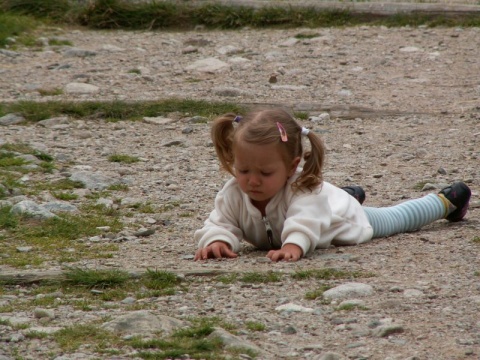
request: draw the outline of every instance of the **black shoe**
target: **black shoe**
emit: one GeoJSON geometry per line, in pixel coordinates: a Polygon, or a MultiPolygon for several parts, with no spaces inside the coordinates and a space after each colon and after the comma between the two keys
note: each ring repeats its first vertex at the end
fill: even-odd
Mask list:
{"type": "Polygon", "coordinates": [[[341,188],[352,196],[362,205],[365,200],[366,196],[364,190],[359,186],[347,186],[341,188]]]}
{"type": "Polygon", "coordinates": [[[463,219],[467,212],[471,195],[471,190],[465,183],[461,182],[456,182],[449,186],[442,189],[439,193],[443,195],[457,208],[445,218],[451,222],[455,222],[459,221],[463,219]]]}

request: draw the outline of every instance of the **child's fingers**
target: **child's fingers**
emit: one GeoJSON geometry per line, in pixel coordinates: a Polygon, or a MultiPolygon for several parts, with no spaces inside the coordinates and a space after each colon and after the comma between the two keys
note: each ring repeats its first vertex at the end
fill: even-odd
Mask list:
{"type": "Polygon", "coordinates": [[[223,253],[222,248],[221,246],[212,246],[212,254],[214,258],[219,258],[223,257],[223,253]]]}
{"type": "Polygon", "coordinates": [[[285,261],[297,261],[301,258],[298,254],[287,251],[277,250],[272,250],[267,253],[267,257],[271,259],[272,261],[277,262],[282,260],[285,261]]]}
{"type": "Polygon", "coordinates": [[[202,250],[204,249],[199,249],[195,252],[194,261],[196,261],[202,259],[202,250]]]}
{"type": "Polygon", "coordinates": [[[272,261],[276,262],[282,259],[283,258],[283,254],[282,254],[281,250],[270,250],[267,255],[267,257],[271,259],[272,261]]]}
{"type": "Polygon", "coordinates": [[[224,248],[223,254],[225,257],[232,258],[236,258],[238,255],[235,253],[228,247],[228,246],[224,248]]]}

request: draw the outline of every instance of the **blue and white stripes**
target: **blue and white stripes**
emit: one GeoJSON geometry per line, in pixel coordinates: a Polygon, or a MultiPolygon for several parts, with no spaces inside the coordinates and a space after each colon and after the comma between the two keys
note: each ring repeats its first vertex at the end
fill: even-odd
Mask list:
{"type": "Polygon", "coordinates": [[[363,207],[372,226],[374,232],[373,235],[374,238],[390,236],[394,234],[416,230],[436,220],[444,218],[445,214],[445,206],[443,201],[435,194],[429,194],[419,199],[411,200],[389,207],[379,208],[367,207],[363,207]]]}

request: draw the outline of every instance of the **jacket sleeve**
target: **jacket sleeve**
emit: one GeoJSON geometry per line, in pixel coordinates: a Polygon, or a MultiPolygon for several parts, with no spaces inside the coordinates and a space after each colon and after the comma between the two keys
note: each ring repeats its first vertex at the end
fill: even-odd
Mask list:
{"type": "Polygon", "coordinates": [[[235,194],[229,193],[228,188],[223,188],[217,195],[215,201],[215,208],[210,214],[203,227],[194,233],[194,240],[198,242],[198,249],[206,247],[211,243],[215,241],[222,241],[228,243],[233,251],[236,252],[240,251],[240,242],[243,238],[243,232],[239,227],[239,223],[238,219],[240,210],[239,207],[240,199],[234,200],[236,199],[235,194]]]}
{"type": "Polygon", "coordinates": [[[330,239],[322,236],[325,231],[331,225],[332,217],[332,211],[329,205],[327,195],[322,192],[315,191],[312,193],[305,193],[293,196],[287,211],[284,226],[281,237],[283,245],[290,243],[299,246],[303,251],[303,256],[305,256],[316,248],[327,248],[330,244],[330,239]]]}

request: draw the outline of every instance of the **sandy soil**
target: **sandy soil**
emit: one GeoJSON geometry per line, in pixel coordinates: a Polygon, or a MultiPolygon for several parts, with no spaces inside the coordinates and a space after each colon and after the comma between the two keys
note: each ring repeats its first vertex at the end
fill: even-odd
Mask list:
{"type": "MultiPolygon", "coordinates": [[[[238,260],[195,262],[191,259],[196,247],[191,236],[211,211],[215,194],[228,177],[220,172],[209,140],[209,124],[191,122],[191,116],[168,115],[173,120],[163,125],[144,122],[112,123],[87,119],[70,121],[68,126],[13,125],[1,128],[0,139],[9,142],[23,141],[43,146],[54,156],[64,155],[73,161],[49,179],[60,178],[80,168],[130,180],[129,191],[114,196],[135,199],[165,209],[164,205],[175,204],[175,208],[153,214],[136,213],[126,219],[132,232],[142,227],[155,228],[155,235],[121,243],[119,252],[110,260],[82,260],[80,266],[131,269],[159,268],[179,272],[210,269],[225,271],[292,271],[330,267],[372,273],[373,277],[329,281],[332,286],[351,281],[372,285],[375,294],[362,299],[365,306],[348,312],[336,310],[337,304],[305,299],[305,293],[321,286],[321,280],[296,280],[286,277],[280,284],[222,285],[212,277],[192,283],[189,294],[155,302],[155,311],[180,317],[203,314],[223,316],[234,322],[259,321],[267,325],[267,331],[242,335],[266,351],[264,358],[316,359],[329,350],[349,359],[480,359],[479,211],[480,167],[480,29],[373,28],[363,27],[344,29],[248,30],[233,32],[200,31],[186,33],[57,31],[57,36],[72,41],[74,48],[96,52],[91,56],[67,55],[65,47],[45,48],[41,51],[19,50],[16,55],[0,54],[0,95],[3,101],[63,99],[70,100],[151,100],[174,97],[236,102],[243,104],[281,104],[293,110],[307,112],[311,117],[327,112],[330,118],[317,122],[305,120],[301,122],[320,134],[329,149],[324,179],[339,186],[359,183],[367,192],[367,206],[385,206],[421,196],[437,189],[421,190],[424,183],[438,185],[463,180],[472,188],[472,206],[465,221],[452,224],[442,219],[416,232],[376,240],[359,246],[327,249],[297,263],[269,263],[263,253],[246,246],[238,260]],[[197,61],[214,57],[226,65],[219,69],[200,71],[189,67],[197,61]],[[140,157],[142,161],[128,166],[109,162],[108,154],[123,153],[140,157]],[[389,321],[400,326],[403,331],[386,336],[375,335],[375,324],[389,321]],[[274,308],[288,302],[315,309],[315,313],[280,313],[274,308]],[[92,93],[67,92],[68,84],[81,82],[99,87],[92,93]],[[42,98],[38,89],[65,89],[62,95],[42,98]],[[294,35],[316,33],[316,37],[294,41],[294,35]]],[[[26,340],[15,345],[26,358],[42,358],[26,340]]],[[[68,313],[60,311],[53,324],[69,323],[68,313]]],[[[44,263],[41,270],[61,268],[59,263],[44,263]]],[[[105,316],[106,309],[92,315],[105,316]]]]}

